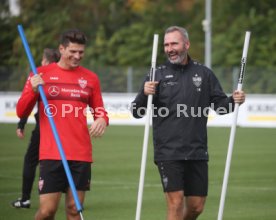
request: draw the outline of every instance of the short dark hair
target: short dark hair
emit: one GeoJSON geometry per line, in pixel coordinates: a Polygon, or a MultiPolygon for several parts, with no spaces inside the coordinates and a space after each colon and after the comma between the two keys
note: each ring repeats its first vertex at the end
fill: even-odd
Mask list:
{"type": "Polygon", "coordinates": [[[68,30],[63,33],[62,34],[60,38],[60,44],[61,44],[66,47],[67,46],[68,46],[70,42],[72,43],[76,43],[80,44],[85,45],[87,41],[87,38],[85,34],[81,31],[77,29],[72,29],[68,30]]]}
{"type": "Polygon", "coordinates": [[[58,50],[57,49],[45,48],[43,51],[43,55],[49,63],[56,62],[58,62],[60,58],[60,54],[58,50]]]}

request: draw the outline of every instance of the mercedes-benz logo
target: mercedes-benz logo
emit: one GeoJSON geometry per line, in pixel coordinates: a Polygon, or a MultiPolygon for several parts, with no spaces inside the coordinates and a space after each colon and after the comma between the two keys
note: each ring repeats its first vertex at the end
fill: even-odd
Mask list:
{"type": "Polygon", "coordinates": [[[59,87],[55,86],[50,86],[48,90],[49,95],[53,97],[55,97],[59,95],[60,91],[59,87]]]}

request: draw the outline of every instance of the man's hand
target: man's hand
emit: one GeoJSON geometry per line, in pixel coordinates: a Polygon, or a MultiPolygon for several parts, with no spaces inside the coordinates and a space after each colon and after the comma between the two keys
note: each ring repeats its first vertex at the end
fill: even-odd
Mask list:
{"type": "Polygon", "coordinates": [[[235,103],[241,104],[244,103],[245,99],[245,93],[243,91],[239,91],[238,90],[234,91],[232,95],[235,103]]]}
{"type": "Polygon", "coordinates": [[[24,137],[24,130],[23,129],[19,129],[19,127],[16,131],[17,137],[21,139],[25,138],[24,137]]]}
{"type": "Polygon", "coordinates": [[[42,75],[42,73],[38,74],[37,74],[33,76],[32,76],[30,81],[32,86],[32,88],[34,92],[38,92],[38,86],[40,85],[44,85],[45,83],[41,77],[42,75]]]}
{"type": "Polygon", "coordinates": [[[106,127],[106,122],[104,118],[97,118],[92,124],[90,128],[89,127],[89,132],[91,136],[92,137],[96,137],[94,138],[100,137],[104,134],[106,127]]]}
{"type": "Polygon", "coordinates": [[[151,82],[153,81],[147,81],[146,83],[145,81],[144,88],[144,94],[147,95],[151,95],[155,94],[156,90],[156,87],[158,83],[157,81],[151,82]]]}

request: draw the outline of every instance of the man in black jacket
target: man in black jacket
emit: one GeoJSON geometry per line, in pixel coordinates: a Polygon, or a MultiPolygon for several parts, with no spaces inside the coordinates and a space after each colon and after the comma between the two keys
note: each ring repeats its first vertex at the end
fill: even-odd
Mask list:
{"type": "Polygon", "coordinates": [[[227,97],[223,91],[217,78],[211,70],[190,58],[188,52],[190,45],[188,34],[185,29],[177,26],[172,26],[166,30],[164,38],[164,50],[167,56],[168,60],[164,65],[158,67],[155,74],[155,82],[151,82],[146,79],[140,91],[133,102],[131,107],[132,113],[135,118],[140,118],[144,116],[148,95],[153,94],[153,128],[154,150],[154,160],[158,167],[167,203],[167,220],[195,220],[203,211],[208,189],[208,162],[207,137],[207,126],[208,112],[210,107],[214,109],[219,114],[225,114],[233,111],[235,102],[241,104],[245,101],[245,95],[243,91],[234,91],[231,97],[227,97]]]}

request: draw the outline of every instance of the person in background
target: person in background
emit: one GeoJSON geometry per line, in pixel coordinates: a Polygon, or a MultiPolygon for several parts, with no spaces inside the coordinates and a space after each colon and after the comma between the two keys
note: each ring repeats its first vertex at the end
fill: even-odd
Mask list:
{"type": "MultiPolygon", "coordinates": [[[[40,137],[39,132],[39,120],[38,111],[34,115],[36,123],[31,135],[30,141],[24,158],[22,178],[22,188],[21,197],[17,199],[11,203],[12,207],[17,208],[30,208],[31,204],[31,193],[36,172],[36,168],[38,164],[39,160],[39,141],[40,137]]],[[[58,62],[60,55],[57,49],[44,48],[41,63],[42,66],[47,65],[53,62],[58,62]]],[[[17,127],[16,133],[18,138],[23,139],[24,137],[24,129],[28,119],[27,117],[26,117],[19,120],[17,127]]]]}
{"type": "Polygon", "coordinates": [[[100,86],[100,82],[96,74],[79,65],[84,55],[87,38],[84,33],[77,29],[72,29],[64,32],[61,36],[59,44],[59,51],[61,55],[59,62],[37,68],[38,74],[34,76],[32,72],[26,83],[21,96],[18,101],[16,108],[17,114],[19,118],[27,117],[31,112],[37,100],[40,119],[39,176],[38,188],[39,192],[39,208],[35,216],[35,220],[48,220],[55,219],[55,215],[58,208],[62,193],[65,193],[65,204],[66,218],[69,220],[80,220],[81,218],[76,207],[72,191],[71,191],[55,139],[47,116],[49,110],[45,109],[38,92],[38,86],[43,84],[43,89],[49,105],[51,113],[50,117],[54,120],[72,176],[77,192],[80,204],[84,205],[85,193],[90,189],[91,173],[91,163],[93,163],[91,138],[101,137],[104,133],[109,120],[106,112],[104,108],[100,86]],[[92,113],[94,120],[89,130],[87,126],[87,106],[92,113]]]}
{"type": "Polygon", "coordinates": [[[154,161],[158,168],[167,204],[167,220],[195,220],[203,211],[208,189],[208,163],[209,157],[207,143],[207,125],[208,113],[210,106],[220,114],[225,114],[234,110],[234,103],[242,104],[245,100],[245,95],[243,91],[234,91],[232,95],[228,97],[223,91],[218,80],[212,71],[203,65],[193,60],[188,54],[190,43],[186,29],[176,26],[172,26],[165,31],[164,40],[164,51],[167,56],[168,60],[164,65],[159,66],[156,70],[154,82],[149,81],[148,76],[142,87],[141,91],[137,95],[131,106],[132,113],[135,118],[140,118],[144,116],[148,95],[153,95],[153,112],[152,116],[153,124],[154,161]]]}

